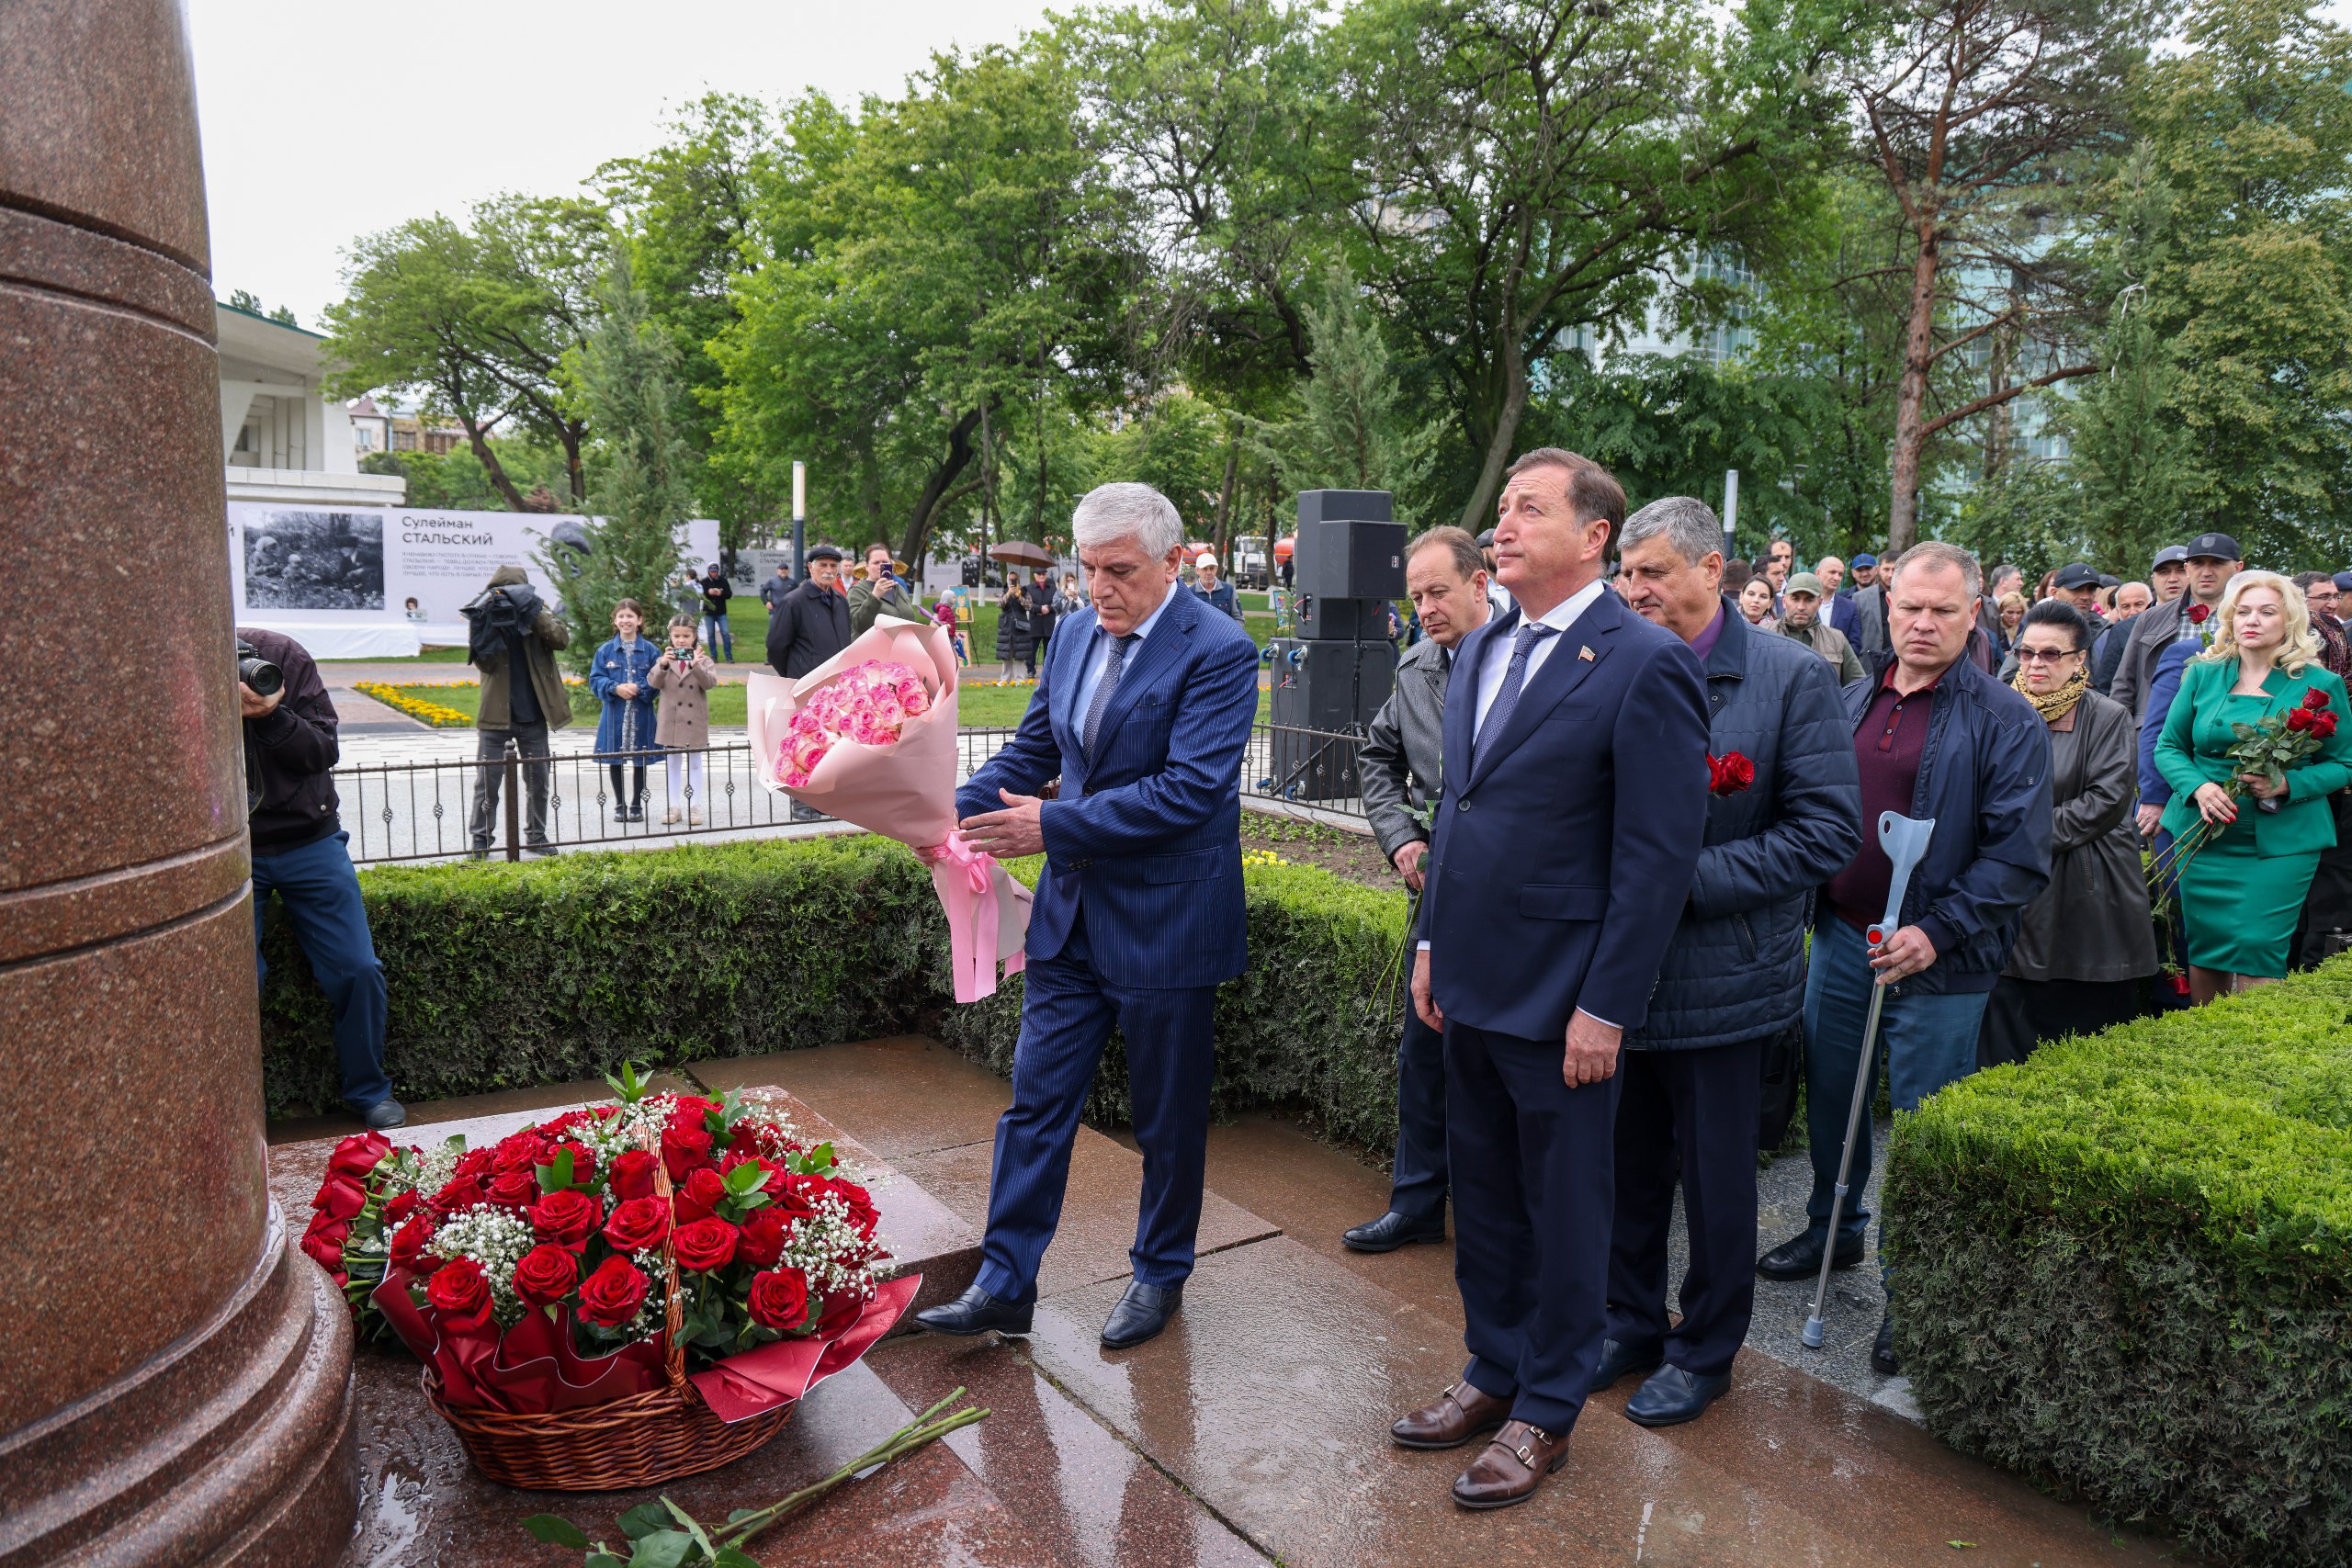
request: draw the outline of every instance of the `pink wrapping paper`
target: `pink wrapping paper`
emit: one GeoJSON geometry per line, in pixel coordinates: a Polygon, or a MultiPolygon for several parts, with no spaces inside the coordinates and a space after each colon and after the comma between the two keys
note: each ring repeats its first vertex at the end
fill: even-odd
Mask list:
{"type": "Polygon", "coordinates": [[[748,730],[758,777],[765,787],[867,829],[906,843],[925,860],[949,921],[956,1002],[968,1003],[994,993],[1000,963],[1005,975],[1020,972],[1033,895],[989,854],[969,848],[956,830],[955,797],[959,761],[956,667],[949,637],[944,627],[885,620],[851,642],[841,653],[797,681],[756,671],[747,678],[748,730]],[[916,672],[932,697],[928,711],[905,721],[895,745],[870,746],[842,739],[824,755],[803,787],[787,789],[777,775],[777,750],[803,694],[867,660],[899,662],[916,672]]]}

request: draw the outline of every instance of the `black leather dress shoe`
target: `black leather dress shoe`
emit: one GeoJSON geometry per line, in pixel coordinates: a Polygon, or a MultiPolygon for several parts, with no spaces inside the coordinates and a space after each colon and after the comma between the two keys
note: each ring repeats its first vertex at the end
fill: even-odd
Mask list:
{"type": "Polygon", "coordinates": [[[1637,1373],[1646,1374],[1660,1366],[1663,1359],[1661,1346],[1644,1347],[1629,1345],[1612,1339],[1605,1342],[1602,1356],[1591,1384],[1591,1392],[1598,1392],[1612,1386],[1627,1375],[1637,1373]]]}
{"type": "Polygon", "coordinates": [[[1100,1340],[1106,1348],[1122,1349],[1144,1343],[1159,1335],[1181,1305],[1182,1286],[1158,1287],[1132,1280],[1106,1320],[1100,1340]]]}
{"type": "Polygon", "coordinates": [[[1626,1417],[1645,1427],[1665,1427],[1693,1420],[1730,1386],[1729,1375],[1701,1376],[1671,1365],[1661,1366],[1626,1403],[1626,1417]]]}
{"type": "Polygon", "coordinates": [[[1385,1253],[1413,1243],[1443,1241],[1446,1233],[1442,1214],[1422,1220],[1392,1210],[1376,1219],[1343,1232],[1342,1244],[1351,1250],[1372,1254],[1385,1253]]]}
{"type": "Polygon", "coordinates": [[[1891,1314],[1883,1320],[1876,1336],[1871,1356],[1871,1366],[1880,1374],[1890,1377],[1899,1375],[1900,1368],[1894,1348],[1891,1314]]]}
{"type": "MultiPolygon", "coordinates": [[[[1820,1270],[1823,1243],[1820,1237],[1808,1231],[1767,1252],[1758,1260],[1757,1273],[1765,1280],[1790,1280],[1815,1278],[1820,1270]]],[[[1863,1262],[1865,1252],[1864,1243],[1859,1238],[1838,1247],[1832,1259],[1833,1270],[1851,1269],[1863,1262]]]]}
{"type": "Polygon", "coordinates": [[[968,1337],[992,1330],[1004,1335],[1022,1336],[1031,1332],[1034,1303],[1015,1303],[1000,1300],[975,1284],[955,1301],[917,1313],[915,1322],[925,1330],[957,1337],[968,1337]]]}

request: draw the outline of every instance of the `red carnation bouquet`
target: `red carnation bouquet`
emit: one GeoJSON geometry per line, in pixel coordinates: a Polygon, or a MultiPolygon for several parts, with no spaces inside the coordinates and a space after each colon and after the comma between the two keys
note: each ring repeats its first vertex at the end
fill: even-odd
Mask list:
{"type": "Polygon", "coordinates": [[[363,1332],[389,1327],[431,1369],[438,1395],[450,1404],[529,1415],[596,1404],[656,1388],[662,1381],[673,1269],[680,1305],[678,1336],[704,1400],[726,1421],[770,1411],[855,1359],[904,1310],[916,1279],[882,1280],[888,1251],[875,1239],[878,1215],[868,1191],[842,1172],[831,1144],[811,1144],[764,1098],[650,1095],[632,1066],[624,1066],[616,1101],[568,1112],[474,1150],[458,1137],[433,1150],[395,1147],[379,1133],[345,1139],[332,1155],[302,1248],[330,1271],[351,1302],[363,1332]]]}

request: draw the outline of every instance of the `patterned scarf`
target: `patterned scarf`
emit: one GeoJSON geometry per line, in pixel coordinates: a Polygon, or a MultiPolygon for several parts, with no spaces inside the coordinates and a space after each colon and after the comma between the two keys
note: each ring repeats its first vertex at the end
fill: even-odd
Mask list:
{"type": "Polygon", "coordinates": [[[2012,686],[2030,703],[2046,724],[2061,720],[2077,705],[2089,687],[2087,672],[2079,667],[2072,677],[2053,691],[2044,694],[2036,692],[2028,687],[2022,669],[2012,680],[2012,686]]]}

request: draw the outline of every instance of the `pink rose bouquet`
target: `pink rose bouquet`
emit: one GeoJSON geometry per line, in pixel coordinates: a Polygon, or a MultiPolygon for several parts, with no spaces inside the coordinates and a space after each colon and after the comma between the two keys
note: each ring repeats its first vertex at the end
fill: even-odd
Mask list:
{"type": "Polygon", "coordinates": [[[841,653],[797,681],[755,671],[746,681],[750,741],[762,784],[834,817],[910,845],[927,863],[949,920],[956,1000],[967,1003],[994,993],[1000,964],[1007,975],[1020,969],[1032,895],[990,857],[966,845],[957,830],[955,801],[960,761],[957,730],[958,674],[950,634],[944,626],[886,619],[854,639],[841,653]]]}

